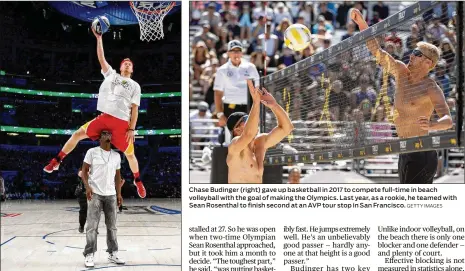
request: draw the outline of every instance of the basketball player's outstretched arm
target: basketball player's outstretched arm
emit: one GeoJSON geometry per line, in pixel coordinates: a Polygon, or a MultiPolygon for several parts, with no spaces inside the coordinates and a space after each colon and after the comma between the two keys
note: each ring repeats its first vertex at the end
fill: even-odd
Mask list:
{"type": "Polygon", "coordinates": [[[419,117],[418,122],[421,128],[425,130],[445,130],[450,129],[453,125],[453,121],[451,117],[449,106],[447,104],[442,90],[433,79],[429,79],[431,84],[428,88],[428,95],[430,99],[439,118],[438,120],[430,121],[430,119],[426,117],[419,117]]]}
{"type": "Polygon", "coordinates": [[[274,146],[283,140],[287,136],[291,133],[294,128],[293,124],[292,124],[291,120],[285,110],[278,104],[273,96],[264,88],[264,91],[261,102],[267,107],[271,109],[277,119],[278,124],[272,131],[265,136],[265,144],[264,142],[265,149],[267,149],[274,146]]]}
{"type": "Polygon", "coordinates": [[[97,34],[93,28],[91,28],[93,32],[96,37],[97,41],[97,53],[98,59],[102,69],[103,73],[106,73],[110,67],[110,66],[107,62],[104,55],[103,43],[102,39],[102,35],[97,34]]]}
{"type": "MultiPolygon", "coordinates": [[[[398,70],[398,66],[401,65],[405,66],[404,62],[397,61],[388,53],[380,47],[376,38],[372,38],[367,41],[367,46],[372,55],[374,55],[379,62],[380,65],[388,69],[388,72],[396,76],[398,70]]],[[[361,32],[369,27],[363,16],[359,10],[353,7],[350,11],[350,16],[353,21],[359,26],[361,32]]]]}
{"type": "Polygon", "coordinates": [[[245,125],[243,133],[241,135],[234,138],[228,148],[228,152],[233,154],[238,153],[245,149],[250,142],[257,136],[258,130],[260,110],[260,104],[261,96],[259,88],[255,88],[251,80],[247,80],[248,87],[252,97],[253,101],[252,107],[249,114],[248,119],[245,125]]]}

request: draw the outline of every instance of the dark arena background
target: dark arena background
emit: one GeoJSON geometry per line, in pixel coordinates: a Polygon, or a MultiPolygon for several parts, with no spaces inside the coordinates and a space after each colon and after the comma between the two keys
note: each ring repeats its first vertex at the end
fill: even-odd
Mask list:
{"type": "MultiPolygon", "coordinates": [[[[142,95],[136,131],[135,152],[139,162],[140,174],[147,191],[147,198],[139,199],[133,181],[133,175],[123,153],[119,152],[122,159],[121,175],[126,181],[122,189],[124,210],[117,218],[118,238],[122,256],[128,265],[141,266],[138,270],[149,270],[155,266],[163,270],[180,270],[181,137],[181,3],[177,2],[163,21],[163,38],[153,41],[141,41],[139,23],[128,2],[78,1],[74,2],[0,2],[0,58],[1,124],[0,169],[5,189],[1,206],[1,229],[2,270],[46,270],[74,270],[85,270],[83,253],[87,235],[78,232],[78,217],[79,205],[74,192],[79,181],[77,174],[87,150],[99,144],[88,139],[82,140],[63,162],[58,170],[49,175],[43,171],[44,166],[56,155],[75,130],[98,115],[97,108],[97,95],[103,78],[96,50],[96,39],[90,29],[93,18],[105,14],[110,20],[110,30],[102,36],[106,61],[119,73],[120,62],[128,56],[134,63],[133,79],[141,85],[142,95]],[[26,251],[29,256],[20,258],[14,256],[26,251]]],[[[99,228],[99,251],[95,256],[97,266],[107,266],[105,247],[106,232],[103,216],[99,228]]],[[[138,5],[155,5],[159,2],[134,2],[138,5]]]]}
{"type": "MultiPolygon", "coordinates": [[[[257,26],[258,16],[266,10],[267,20],[271,27],[271,37],[277,40],[277,51],[267,52],[268,64],[265,70],[262,54],[263,48],[256,37],[242,39],[244,30],[235,21],[242,16],[244,2],[233,4],[227,10],[224,5],[218,5],[217,11],[220,15],[233,14],[223,27],[230,35],[226,35],[226,42],[232,35],[241,38],[245,48],[244,58],[254,63],[262,74],[262,83],[288,113],[295,127],[294,131],[273,149],[269,149],[265,158],[264,183],[288,183],[289,169],[298,167],[301,183],[399,183],[398,172],[398,159],[400,153],[430,150],[438,150],[438,162],[435,183],[464,183],[463,114],[464,69],[463,52],[463,2],[358,2],[354,3],[330,2],[309,4],[302,2],[287,2],[284,6],[276,2],[247,2],[253,16],[252,32],[257,26]],[[442,90],[452,115],[454,126],[447,131],[431,132],[428,136],[399,139],[393,120],[395,116],[393,110],[396,81],[377,61],[367,48],[366,41],[375,37],[381,47],[395,58],[407,64],[412,51],[420,41],[430,42],[438,47],[441,53],[438,63],[429,75],[442,90]],[[289,24],[299,22],[305,24],[314,34],[311,46],[300,53],[284,48],[282,35],[287,27],[275,18],[289,17],[289,24]],[[360,33],[355,23],[346,16],[350,8],[359,8],[370,28],[360,33]],[[323,22],[318,21],[319,16],[324,16],[323,22]],[[308,12],[316,16],[305,17],[308,12]]],[[[211,182],[223,183],[227,177],[221,172],[228,170],[219,152],[218,133],[217,120],[202,120],[191,118],[192,139],[191,146],[191,183],[211,182]],[[211,132],[204,132],[207,126],[211,132]]],[[[194,71],[191,82],[191,107],[193,112],[200,101],[208,102],[213,113],[214,106],[209,95],[210,90],[202,78],[197,83],[194,71]]],[[[276,120],[271,111],[262,106],[260,126],[261,132],[268,132],[276,126],[276,120]]],[[[220,36],[217,44],[208,49],[219,56],[219,65],[225,62],[225,54],[220,54],[225,38],[220,36]]],[[[193,37],[199,27],[199,14],[191,6],[191,32],[193,37]]],[[[418,97],[419,90],[409,89],[409,98],[418,97]]],[[[195,7],[202,8],[206,2],[195,7]]],[[[433,119],[437,119],[437,114],[433,113],[433,119]]]]}

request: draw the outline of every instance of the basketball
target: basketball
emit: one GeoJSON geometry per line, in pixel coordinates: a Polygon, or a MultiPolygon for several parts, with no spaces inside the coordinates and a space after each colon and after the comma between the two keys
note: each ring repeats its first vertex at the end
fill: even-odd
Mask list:
{"type": "Polygon", "coordinates": [[[95,31],[97,34],[101,35],[107,32],[110,26],[110,23],[107,17],[103,16],[99,16],[95,18],[92,23],[92,27],[95,31]]]}
{"type": "Polygon", "coordinates": [[[308,47],[311,42],[311,33],[309,29],[304,25],[300,24],[293,24],[287,28],[284,34],[284,41],[286,46],[291,49],[295,51],[301,51],[308,47]]]}

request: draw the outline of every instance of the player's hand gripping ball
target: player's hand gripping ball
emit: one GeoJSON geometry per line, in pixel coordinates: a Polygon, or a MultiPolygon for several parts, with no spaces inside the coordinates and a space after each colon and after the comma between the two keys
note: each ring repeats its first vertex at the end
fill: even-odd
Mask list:
{"type": "Polygon", "coordinates": [[[310,44],[312,39],[310,30],[304,25],[300,24],[293,24],[287,28],[284,34],[284,41],[286,46],[292,50],[297,51],[301,51],[307,48],[310,44]]]}
{"type": "Polygon", "coordinates": [[[98,34],[101,35],[105,33],[109,30],[110,24],[110,23],[107,17],[103,16],[98,16],[93,20],[92,25],[93,30],[98,34]]]}

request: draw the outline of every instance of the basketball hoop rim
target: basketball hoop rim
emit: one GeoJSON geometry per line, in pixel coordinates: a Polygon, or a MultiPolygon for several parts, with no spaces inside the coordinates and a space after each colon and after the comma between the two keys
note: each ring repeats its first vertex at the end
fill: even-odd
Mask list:
{"type": "MultiPolygon", "coordinates": [[[[151,11],[147,11],[139,9],[136,7],[134,5],[133,1],[129,1],[131,8],[136,11],[142,13],[149,15],[156,14],[160,14],[167,10],[169,10],[168,11],[172,9],[176,3],[174,1],[170,3],[171,4],[167,7],[163,9],[151,11]]],[[[167,0],[166,2],[168,2],[167,0]]]]}

